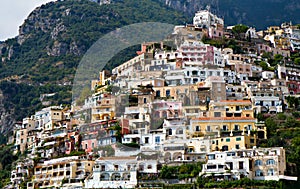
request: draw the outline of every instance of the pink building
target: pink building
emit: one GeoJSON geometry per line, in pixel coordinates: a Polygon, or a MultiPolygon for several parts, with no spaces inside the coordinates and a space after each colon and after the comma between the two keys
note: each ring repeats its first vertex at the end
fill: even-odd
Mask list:
{"type": "Polygon", "coordinates": [[[93,133],[95,134],[87,135],[83,136],[83,139],[81,145],[82,143],[82,149],[84,149],[86,153],[92,152],[94,148],[98,147],[97,134],[98,133],[93,133]]]}
{"type": "Polygon", "coordinates": [[[187,65],[192,64],[202,65],[209,64],[214,64],[214,47],[209,45],[194,41],[193,43],[185,42],[180,46],[179,50],[182,54],[182,56],[183,64],[187,65]]]}
{"type": "Polygon", "coordinates": [[[290,94],[299,94],[300,92],[300,82],[298,81],[287,81],[287,83],[288,89],[290,94]]]}
{"type": "Polygon", "coordinates": [[[166,118],[164,119],[171,118],[182,117],[182,102],[174,102],[162,101],[158,101],[160,102],[155,102],[151,104],[153,113],[152,111],[153,118],[166,118]]]}

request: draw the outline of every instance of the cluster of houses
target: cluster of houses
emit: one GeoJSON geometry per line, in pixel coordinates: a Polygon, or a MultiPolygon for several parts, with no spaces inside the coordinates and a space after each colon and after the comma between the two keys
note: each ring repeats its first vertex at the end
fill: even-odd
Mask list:
{"type": "Polygon", "coordinates": [[[83,106],[70,109],[53,106],[41,110],[16,125],[10,142],[14,144],[14,151],[27,154],[26,158],[17,162],[11,176],[12,186],[17,188],[22,182],[27,181],[27,188],[46,188],[50,187],[67,188],[135,188],[140,182],[138,175],[158,175],[162,165],[203,162],[203,168],[199,176],[225,180],[239,179],[245,177],[257,180],[278,180],[282,179],[297,180],[297,177],[285,176],[286,164],[285,151],[282,147],[264,148],[257,147],[260,140],[267,140],[267,131],[264,122],[259,122],[256,116],[261,113],[274,114],[283,112],[287,107],[285,97],[299,93],[300,87],[300,67],[289,60],[291,51],[298,50],[300,41],[299,29],[287,23],[279,27],[269,27],[267,31],[257,32],[251,27],[244,35],[252,40],[237,41],[242,48],[243,54],[235,54],[232,48],[220,48],[201,42],[203,36],[213,39],[232,37],[228,28],[224,28],[224,21],[206,10],[196,12],[192,25],[174,27],[173,37],[176,48],[170,48],[163,42],[148,42],[141,44],[141,50],[137,52],[137,56],[113,69],[111,73],[107,71],[101,71],[98,79],[91,82],[91,90],[94,94],[87,98],[83,106]],[[257,62],[268,61],[260,56],[264,53],[280,54],[283,58],[276,71],[265,71],[257,62]]]}

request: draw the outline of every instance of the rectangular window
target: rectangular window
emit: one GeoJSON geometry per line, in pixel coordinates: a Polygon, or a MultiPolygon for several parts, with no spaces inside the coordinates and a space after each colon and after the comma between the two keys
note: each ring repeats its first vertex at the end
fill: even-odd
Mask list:
{"type": "Polygon", "coordinates": [[[170,95],[170,90],[166,90],[166,97],[169,97],[170,95]]]}
{"type": "Polygon", "coordinates": [[[239,169],[243,169],[243,162],[241,160],[239,163],[239,169]]]}
{"type": "Polygon", "coordinates": [[[101,165],[101,171],[105,171],[105,165],[101,165]]]}
{"type": "Polygon", "coordinates": [[[148,144],[149,142],[149,137],[145,137],[145,143],[148,144]]]}
{"type": "Polygon", "coordinates": [[[160,97],[160,91],[158,91],[160,90],[156,91],[156,97],[160,97]]]}
{"type": "Polygon", "coordinates": [[[221,117],[221,112],[214,112],[214,117],[221,117]]]}
{"type": "Polygon", "coordinates": [[[155,143],[160,143],[160,136],[156,136],[155,139],[155,143]]]}
{"type": "Polygon", "coordinates": [[[239,125],[234,125],[234,130],[237,131],[239,130],[239,125]]]}
{"type": "Polygon", "coordinates": [[[218,167],[215,165],[207,165],[207,169],[216,169],[218,167]]]}
{"type": "Polygon", "coordinates": [[[241,137],[237,137],[236,140],[237,141],[241,141],[241,137]]]}
{"type": "Polygon", "coordinates": [[[230,138],[226,138],[226,142],[230,142],[230,138]]]}

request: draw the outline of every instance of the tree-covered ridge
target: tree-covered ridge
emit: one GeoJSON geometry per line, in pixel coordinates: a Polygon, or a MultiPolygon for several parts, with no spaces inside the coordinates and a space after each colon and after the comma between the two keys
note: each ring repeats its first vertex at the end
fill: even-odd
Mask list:
{"type": "Polygon", "coordinates": [[[212,12],[218,15],[224,19],[227,25],[244,24],[261,29],[265,29],[271,25],[278,25],[284,22],[300,23],[300,2],[297,0],[292,0],[288,1],[284,0],[245,0],[241,1],[233,0],[171,0],[155,0],[166,4],[178,10],[181,10],[193,16],[195,12],[201,9],[205,9],[209,5],[212,12]]]}

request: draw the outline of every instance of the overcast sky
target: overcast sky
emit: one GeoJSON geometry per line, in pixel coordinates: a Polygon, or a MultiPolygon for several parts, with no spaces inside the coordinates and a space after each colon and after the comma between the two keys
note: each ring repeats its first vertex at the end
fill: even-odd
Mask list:
{"type": "Polygon", "coordinates": [[[0,41],[3,41],[9,38],[11,38],[17,36],[19,27],[24,21],[29,14],[37,7],[48,2],[52,1],[54,0],[1,0],[0,3],[0,41]]]}

